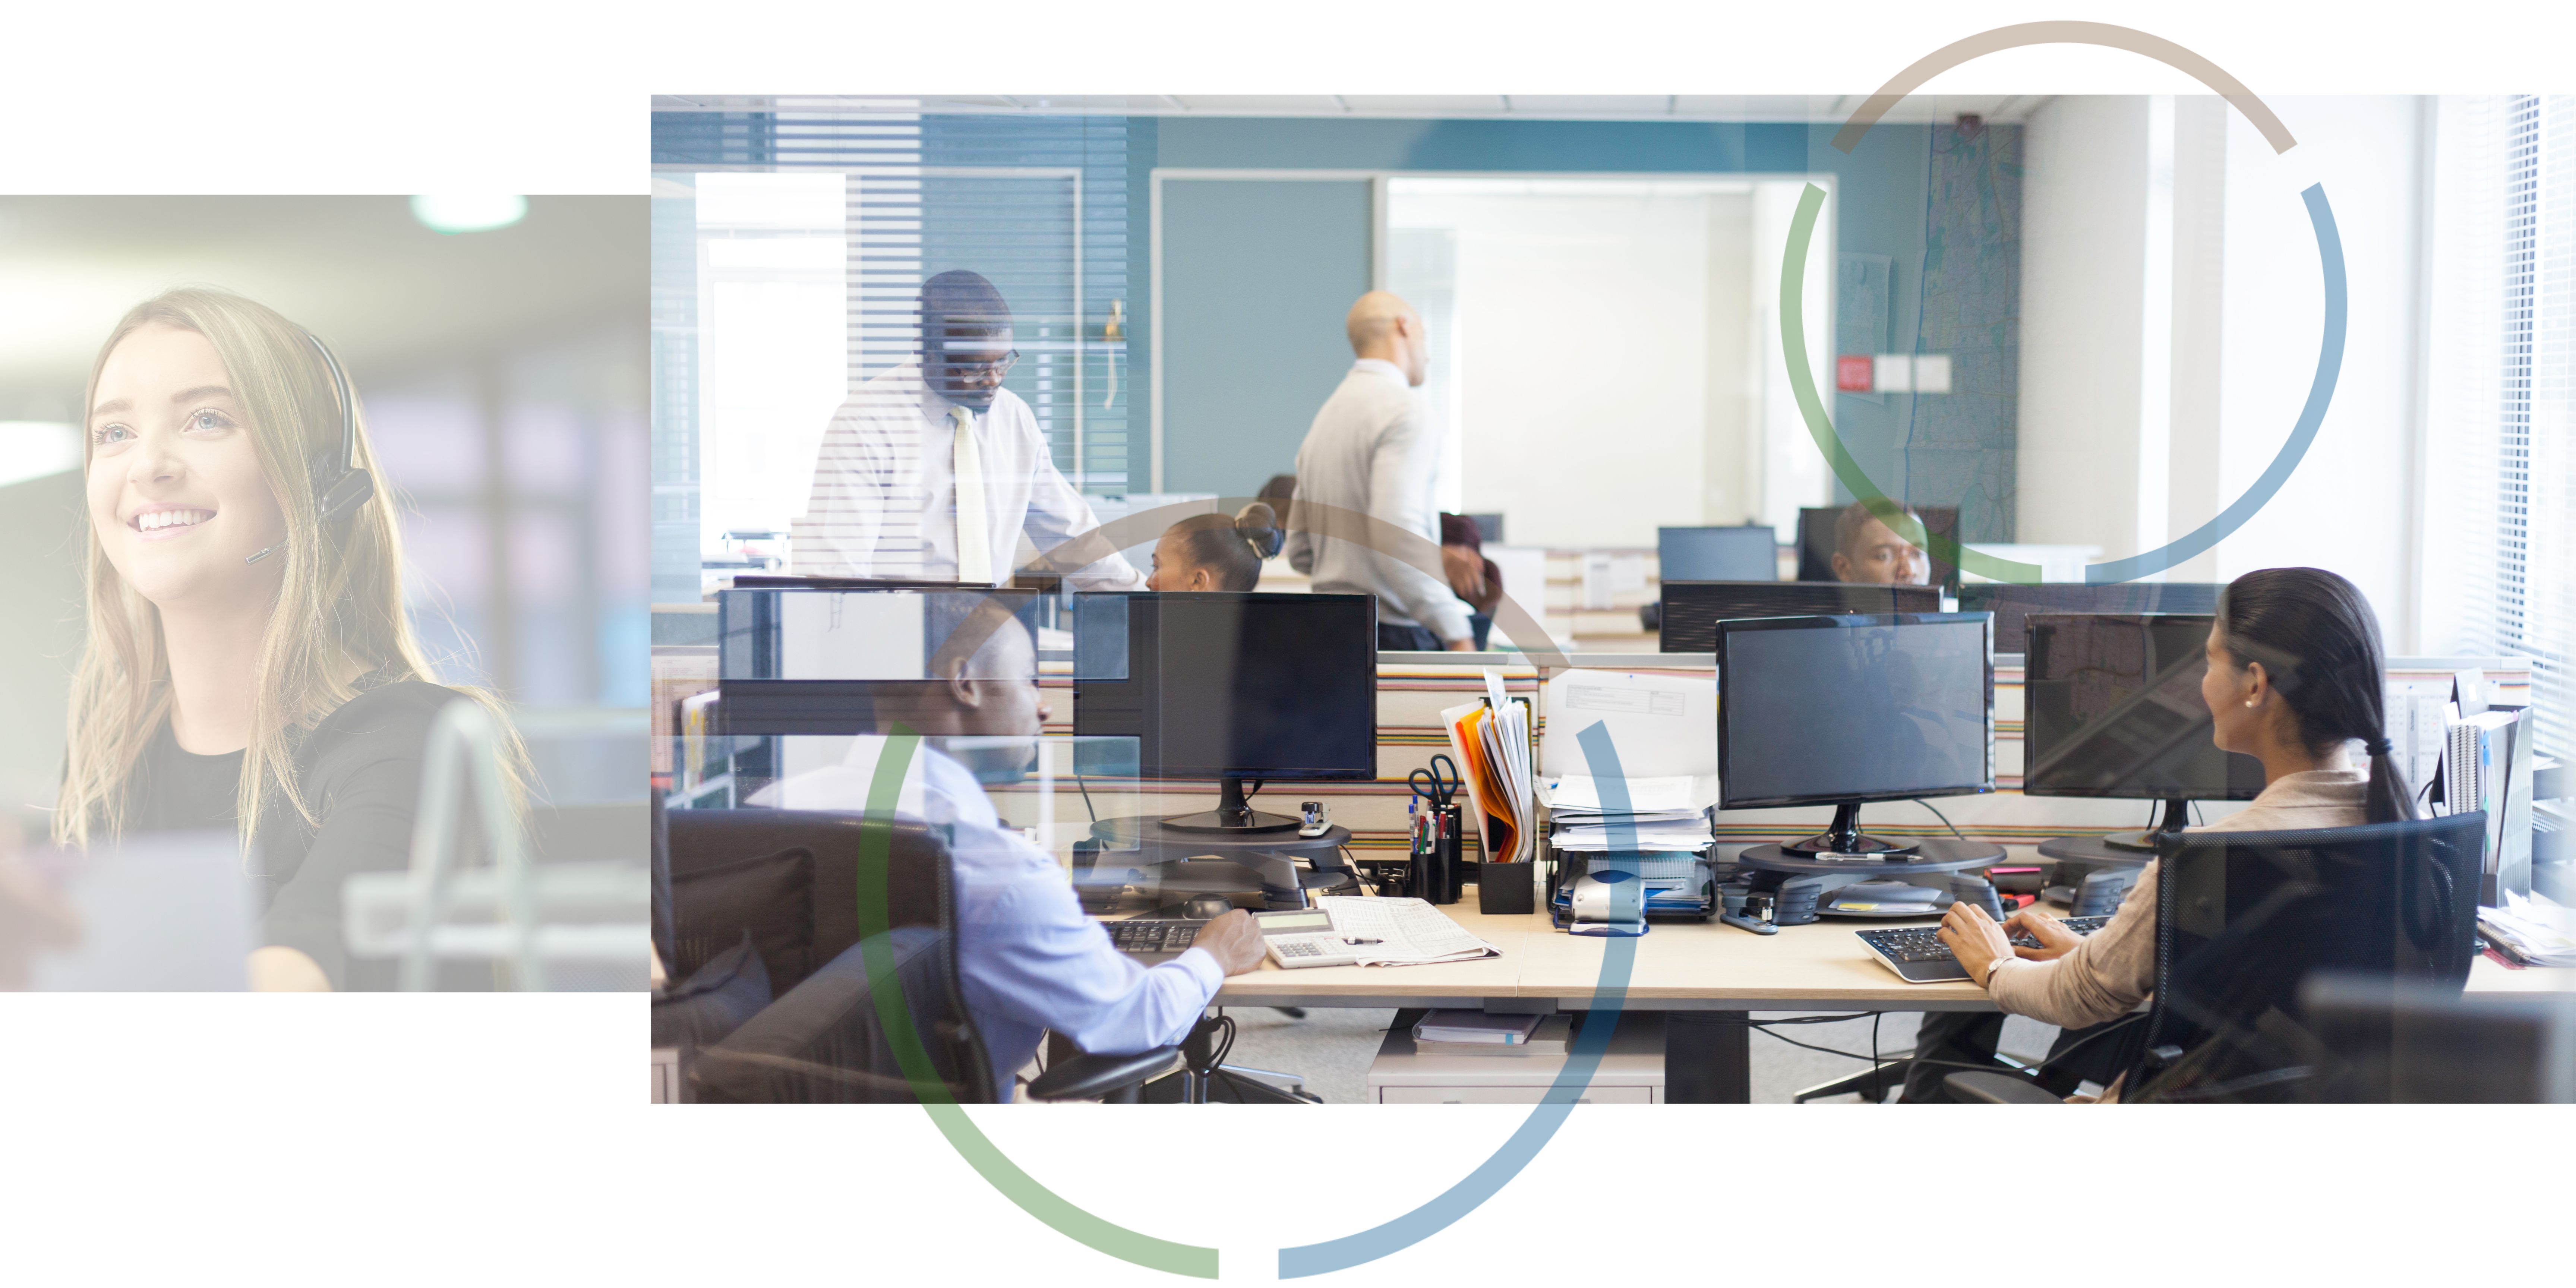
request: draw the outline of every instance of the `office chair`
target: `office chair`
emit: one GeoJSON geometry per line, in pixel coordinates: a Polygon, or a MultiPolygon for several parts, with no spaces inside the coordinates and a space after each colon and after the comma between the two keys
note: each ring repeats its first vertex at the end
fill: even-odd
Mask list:
{"type": "MultiPolygon", "coordinates": [[[[2325,974],[2358,975],[2459,995],[2472,960],[2484,814],[2341,828],[2256,832],[2198,832],[2160,838],[2154,990],[2137,1051],[2125,1073],[2122,1102],[2264,1102],[2329,1100],[2353,1094],[2338,1057],[2320,1036],[2302,998],[2302,985],[2325,974]]],[[[1969,1103],[2033,1103],[2056,1099],[2032,1080],[2001,1072],[1962,1071],[1943,1079],[1954,1099],[1969,1103]]]]}
{"type": "MultiPolygon", "coordinates": [[[[686,1083],[700,1101],[746,1103],[912,1103],[917,1095],[897,1055],[898,1036],[880,1023],[857,921],[857,846],[863,818],[852,814],[746,809],[669,811],[656,847],[671,910],[673,980],[687,981],[747,940],[776,998],[727,1031],[698,1030],[699,1046],[684,1055],[686,1083]]],[[[987,1050],[963,1001],[956,954],[954,873],[944,830],[909,820],[891,824],[887,931],[880,937],[908,1014],[940,1085],[956,1101],[974,1103],[998,1100],[987,1050]]],[[[1136,1100],[1144,1083],[1180,1063],[1177,1046],[1130,1055],[1078,1055],[1056,1060],[1028,1090],[1030,1098],[1136,1100]]]]}

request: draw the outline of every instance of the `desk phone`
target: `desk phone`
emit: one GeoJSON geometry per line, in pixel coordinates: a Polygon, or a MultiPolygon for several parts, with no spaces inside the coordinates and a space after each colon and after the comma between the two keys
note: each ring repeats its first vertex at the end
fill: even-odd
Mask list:
{"type": "Polygon", "coordinates": [[[1262,933],[1269,958],[1283,969],[1357,964],[1358,956],[1334,929],[1330,915],[1321,909],[1253,913],[1262,933]]]}

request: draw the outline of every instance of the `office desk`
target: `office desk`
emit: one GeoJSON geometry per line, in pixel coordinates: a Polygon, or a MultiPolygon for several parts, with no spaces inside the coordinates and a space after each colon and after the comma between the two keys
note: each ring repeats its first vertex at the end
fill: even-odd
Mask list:
{"type": "MultiPolygon", "coordinates": [[[[1637,951],[1622,1007],[1666,1012],[1666,1098],[1672,1103],[1744,1103],[1750,1098],[1748,1013],[1755,1010],[1868,1011],[1993,1010],[1985,990],[1967,982],[1909,986],[1871,957],[1853,932],[1876,927],[1935,924],[1933,917],[1888,921],[1829,918],[1762,937],[1718,922],[1658,921],[1647,935],[1630,941],[1637,951]]],[[[1401,967],[1332,967],[1285,971],[1266,961],[1258,970],[1227,979],[1216,1005],[1475,1008],[1522,1013],[1591,1009],[1610,939],[1563,934],[1542,914],[1488,917],[1476,911],[1472,888],[1466,900],[1442,909],[1463,928],[1501,949],[1504,956],[1471,962],[1401,967]]],[[[2473,993],[2576,990],[2576,969],[2510,971],[2480,958],[2466,987],[2473,993]]]]}

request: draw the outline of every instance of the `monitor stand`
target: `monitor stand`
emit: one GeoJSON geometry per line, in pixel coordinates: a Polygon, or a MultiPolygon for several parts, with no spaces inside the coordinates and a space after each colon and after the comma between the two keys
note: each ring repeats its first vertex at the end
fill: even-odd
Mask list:
{"type": "Polygon", "coordinates": [[[1216,810],[1167,817],[1161,820],[1162,827],[1173,830],[1235,833],[1258,833],[1296,830],[1301,821],[1294,817],[1253,811],[1249,806],[1243,791],[1242,777],[1228,775],[1221,780],[1220,801],[1216,810]]]}
{"type": "Polygon", "coordinates": [[[2156,850],[2157,837],[2166,834],[2178,834],[2186,830],[2189,824],[2187,799],[2170,798],[2165,800],[2163,814],[2156,828],[2150,831],[2116,833],[2101,837],[2103,844],[2115,850],[2134,851],[2152,855],[2156,850]]]}
{"type": "Polygon", "coordinates": [[[1860,832],[1857,819],[1859,801],[1837,802],[1834,818],[1826,832],[1784,845],[1782,849],[1797,857],[1816,857],[1820,856],[1901,859],[1914,853],[1919,847],[1868,836],[1860,832]]]}

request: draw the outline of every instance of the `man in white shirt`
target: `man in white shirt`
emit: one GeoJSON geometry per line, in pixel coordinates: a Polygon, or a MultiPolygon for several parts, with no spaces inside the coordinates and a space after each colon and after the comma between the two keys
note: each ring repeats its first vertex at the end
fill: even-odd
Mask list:
{"type": "Polygon", "coordinates": [[[1442,574],[1375,549],[1365,528],[1333,512],[1363,514],[1421,536],[1435,549],[1441,541],[1435,486],[1442,442],[1415,392],[1425,379],[1430,350],[1420,314],[1391,292],[1371,291],[1354,303],[1345,324],[1357,361],[1316,416],[1297,456],[1296,495],[1299,513],[1283,547],[1293,567],[1311,576],[1313,591],[1329,593],[1368,593],[1377,596],[1380,649],[1473,651],[1470,611],[1442,574]]]}
{"type": "MultiPolygon", "coordinates": [[[[919,296],[922,356],[868,381],[835,412],[818,452],[807,513],[794,527],[793,568],[797,574],[1006,585],[1023,533],[1041,557],[1099,524],[1091,508],[1058,471],[1028,403],[1001,385],[1016,360],[1009,307],[988,279],[957,269],[928,279],[919,296]]],[[[1069,578],[1078,590],[1142,590],[1144,578],[1104,543],[1103,556],[1069,578]]]]}

